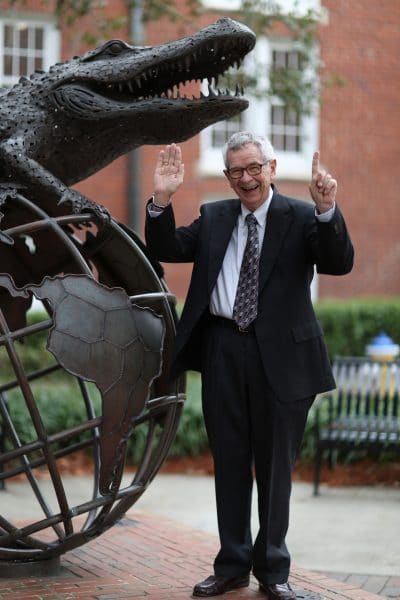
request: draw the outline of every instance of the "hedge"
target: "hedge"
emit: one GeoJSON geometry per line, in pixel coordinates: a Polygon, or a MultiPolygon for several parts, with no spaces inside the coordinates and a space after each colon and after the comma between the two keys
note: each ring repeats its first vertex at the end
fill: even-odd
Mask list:
{"type": "MultiPolygon", "coordinates": [[[[343,301],[329,300],[318,302],[315,307],[317,315],[323,327],[331,357],[339,355],[364,355],[366,346],[379,331],[384,330],[396,343],[400,343],[400,297],[389,299],[370,299],[343,301]]],[[[83,402],[77,393],[76,382],[67,375],[63,377],[60,372],[47,382],[35,382],[35,395],[49,433],[54,433],[86,419],[83,402]]],[[[187,397],[176,437],[170,451],[171,456],[195,455],[207,449],[207,439],[202,416],[199,374],[190,372],[187,379],[187,397]]],[[[35,369],[52,362],[53,358],[43,347],[43,339],[47,334],[43,332],[26,339],[23,344],[18,343],[18,352],[26,368],[35,369]]],[[[31,440],[36,437],[22,398],[16,394],[10,402],[10,412],[22,439],[31,440]]],[[[130,442],[128,449],[128,460],[135,463],[141,455],[144,442],[144,431],[137,431],[130,442]]],[[[303,446],[303,457],[310,458],[313,453],[312,426],[313,422],[313,411],[311,411],[303,446]]],[[[10,367],[3,347],[0,357],[1,380],[5,381],[11,377],[10,367]]],[[[41,320],[36,314],[34,321],[41,320]]]]}
{"type": "Polygon", "coordinates": [[[338,356],[364,356],[365,348],[380,331],[387,333],[396,343],[400,344],[400,297],[394,297],[386,299],[375,298],[358,300],[326,300],[318,302],[315,306],[316,314],[322,324],[331,358],[338,356]]]}

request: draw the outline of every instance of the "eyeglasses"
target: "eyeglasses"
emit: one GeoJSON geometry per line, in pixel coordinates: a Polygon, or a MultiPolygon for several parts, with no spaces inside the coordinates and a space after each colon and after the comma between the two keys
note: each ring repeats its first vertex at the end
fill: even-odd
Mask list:
{"type": "Polygon", "coordinates": [[[245,171],[251,176],[259,175],[261,173],[262,167],[270,162],[270,160],[265,161],[267,162],[261,163],[252,163],[245,167],[244,168],[240,167],[235,167],[231,169],[227,169],[228,176],[234,179],[238,179],[242,178],[245,171]]]}

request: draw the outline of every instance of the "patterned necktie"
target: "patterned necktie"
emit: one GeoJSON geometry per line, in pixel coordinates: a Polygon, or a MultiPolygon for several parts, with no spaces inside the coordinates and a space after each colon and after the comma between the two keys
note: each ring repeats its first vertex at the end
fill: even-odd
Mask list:
{"type": "Polygon", "coordinates": [[[257,220],[251,212],[246,217],[246,221],[248,228],[248,235],[241,266],[235,300],[233,310],[233,319],[238,325],[240,329],[244,329],[257,317],[258,291],[259,267],[259,242],[257,228],[257,220]]]}

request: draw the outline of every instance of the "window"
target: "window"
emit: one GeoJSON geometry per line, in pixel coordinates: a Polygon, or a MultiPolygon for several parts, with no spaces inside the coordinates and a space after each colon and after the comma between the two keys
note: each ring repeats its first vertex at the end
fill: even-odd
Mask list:
{"type": "Polygon", "coordinates": [[[235,117],[231,119],[225,121],[221,121],[217,123],[211,127],[211,146],[214,148],[221,149],[225,143],[226,143],[230,136],[242,129],[242,125],[243,119],[241,113],[235,117]]]}
{"type": "MultiPolygon", "coordinates": [[[[301,115],[294,109],[284,106],[278,98],[267,98],[266,94],[252,96],[246,91],[246,96],[249,100],[249,108],[234,120],[218,123],[201,132],[199,170],[202,175],[221,175],[223,166],[221,154],[221,148],[230,134],[241,129],[247,129],[270,138],[276,152],[278,168],[277,173],[279,178],[302,180],[308,180],[312,154],[318,146],[318,115],[317,106],[312,115],[301,115]]],[[[245,61],[243,67],[247,73],[256,75],[256,79],[261,89],[268,88],[268,73],[271,68],[284,68],[301,69],[300,55],[289,41],[269,40],[265,38],[258,38],[255,49],[245,61]]]]}
{"type": "Polygon", "coordinates": [[[18,82],[20,76],[28,76],[36,70],[46,70],[59,59],[59,34],[53,22],[44,21],[44,22],[28,19],[15,20],[7,19],[0,19],[0,45],[2,57],[0,61],[0,82],[2,86],[11,86],[18,82]]]}
{"type": "MultiPolygon", "coordinates": [[[[269,136],[276,151],[282,151],[301,152],[302,140],[302,120],[299,112],[273,100],[270,109],[270,123],[269,136]]],[[[279,50],[273,49],[272,54],[271,69],[285,69],[300,70],[301,66],[299,53],[294,50],[279,50]]]]}

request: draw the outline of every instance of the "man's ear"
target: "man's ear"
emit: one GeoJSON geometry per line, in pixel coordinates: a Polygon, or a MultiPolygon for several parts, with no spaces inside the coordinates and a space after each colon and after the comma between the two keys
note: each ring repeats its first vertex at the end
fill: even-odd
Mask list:
{"type": "Polygon", "coordinates": [[[276,171],[277,163],[276,159],[272,159],[270,162],[270,169],[271,179],[275,178],[276,174],[276,171]]]}
{"type": "Polygon", "coordinates": [[[224,169],[223,172],[228,181],[230,186],[232,187],[232,185],[231,180],[229,176],[228,171],[227,169],[224,169]]]}

